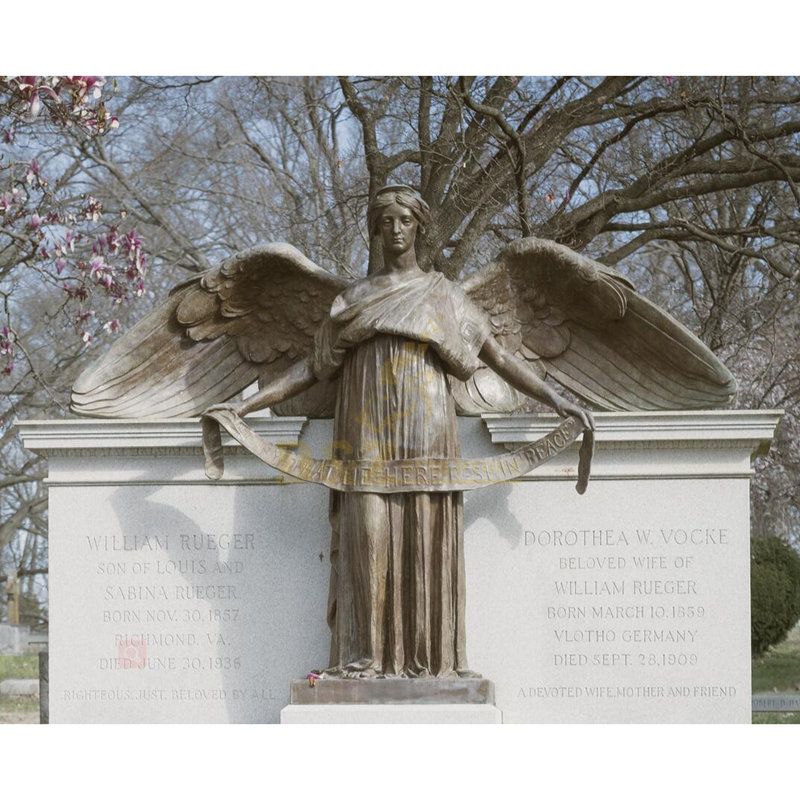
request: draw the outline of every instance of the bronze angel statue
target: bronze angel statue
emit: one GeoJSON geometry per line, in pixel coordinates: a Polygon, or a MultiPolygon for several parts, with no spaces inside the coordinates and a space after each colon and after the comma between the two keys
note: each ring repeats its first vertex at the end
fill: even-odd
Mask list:
{"type": "Polygon", "coordinates": [[[328,609],[332,638],[328,675],[434,677],[469,675],[465,649],[465,574],[461,483],[437,478],[439,466],[460,458],[455,415],[515,411],[530,397],[547,404],[575,427],[572,437],[595,426],[590,412],[560,396],[544,380],[548,376],[597,408],[622,411],[706,408],[728,404],[736,391],[732,374],[692,333],[644,298],[617,272],[553,242],[528,237],[508,245],[495,260],[459,284],[417,266],[414,237],[431,221],[428,205],[412,187],[393,185],[378,191],[368,210],[369,231],[383,243],[383,268],[361,280],[349,281],[321,269],[289,244],[272,244],[250,250],[174,288],[165,304],[145,318],[79,377],[73,389],[72,409],[79,414],[102,417],[167,417],[206,414],[247,445],[247,427],[240,419],[256,409],[334,419],[332,464],[417,466],[416,479],[387,488],[376,479],[354,488],[332,483],[331,504],[331,580],[328,609]],[[260,391],[233,406],[225,403],[258,379],[260,391]]]}

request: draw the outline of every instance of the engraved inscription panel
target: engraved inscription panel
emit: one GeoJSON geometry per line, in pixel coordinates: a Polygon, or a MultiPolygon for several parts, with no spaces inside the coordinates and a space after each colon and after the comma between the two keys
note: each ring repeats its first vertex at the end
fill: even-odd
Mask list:
{"type": "Polygon", "coordinates": [[[750,704],[748,530],[747,481],[735,480],[651,480],[619,482],[595,481],[581,499],[566,484],[517,483],[493,499],[495,518],[506,526],[501,529],[469,502],[467,542],[469,585],[467,617],[471,666],[496,680],[498,701],[506,721],[637,721],[748,720],[750,704]],[[504,591],[496,591],[500,574],[504,591]]]}
{"type": "Polygon", "coordinates": [[[52,488],[51,564],[57,565],[51,580],[51,717],[52,721],[275,722],[288,699],[289,682],[316,666],[326,666],[328,636],[325,624],[325,588],[329,568],[326,523],[327,491],[311,486],[133,486],[52,488]]]}

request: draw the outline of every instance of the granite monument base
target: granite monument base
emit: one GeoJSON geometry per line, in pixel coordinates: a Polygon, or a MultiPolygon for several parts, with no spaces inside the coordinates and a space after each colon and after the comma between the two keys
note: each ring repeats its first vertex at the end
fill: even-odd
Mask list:
{"type": "MultiPolygon", "coordinates": [[[[749,551],[749,489],[753,457],[767,450],[780,414],[771,410],[597,414],[597,445],[592,480],[585,495],[576,495],[577,446],[522,479],[465,494],[468,665],[495,683],[495,704],[505,722],[748,722],[750,718],[749,551]]],[[[276,722],[311,715],[320,722],[331,706],[288,706],[292,681],[327,665],[329,636],[325,623],[329,562],[328,491],[317,486],[292,482],[230,446],[224,479],[212,484],[203,477],[198,421],[106,421],[22,422],[25,447],[48,455],[50,500],[50,718],[52,722],[276,722]]],[[[459,419],[463,455],[482,457],[539,437],[558,423],[553,416],[491,416],[459,419]]],[[[331,423],[297,418],[254,419],[255,428],[279,444],[323,456],[330,445],[331,423]]],[[[348,705],[351,719],[428,721],[441,706],[434,704],[348,705]]],[[[445,704],[450,715],[488,708],[485,704],[445,704]]]]}
{"type": "Polygon", "coordinates": [[[291,682],[291,703],[281,711],[281,723],[383,723],[388,722],[429,723],[502,723],[502,715],[494,704],[494,687],[490,680],[479,678],[425,679],[389,678],[371,680],[324,678],[316,681],[300,680],[291,682]]]}
{"type": "Polygon", "coordinates": [[[290,692],[291,705],[314,705],[337,704],[364,705],[407,705],[411,704],[428,705],[464,704],[473,705],[494,704],[494,687],[491,681],[481,678],[419,678],[415,679],[401,678],[359,679],[323,678],[314,681],[296,680],[291,683],[290,692]]]}

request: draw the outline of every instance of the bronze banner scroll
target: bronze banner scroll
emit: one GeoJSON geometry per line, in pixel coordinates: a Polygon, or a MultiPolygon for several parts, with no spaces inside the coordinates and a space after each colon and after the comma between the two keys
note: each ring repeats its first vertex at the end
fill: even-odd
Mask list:
{"type": "MultiPolygon", "coordinates": [[[[338,491],[386,493],[460,491],[482,487],[520,477],[559,454],[578,438],[582,430],[579,421],[570,416],[550,433],[507,454],[481,458],[425,458],[390,461],[318,459],[296,454],[261,438],[234,412],[220,409],[205,414],[202,419],[206,475],[211,479],[221,479],[224,469],[220,425],[224,428],[235,440],[263,462],[286,474],[303,481],[317,483],[338,491]]],[[[593,444],[593,432],[586,429],[580,451],[577,491],[582,494],[588,483],[593,444]]]]}

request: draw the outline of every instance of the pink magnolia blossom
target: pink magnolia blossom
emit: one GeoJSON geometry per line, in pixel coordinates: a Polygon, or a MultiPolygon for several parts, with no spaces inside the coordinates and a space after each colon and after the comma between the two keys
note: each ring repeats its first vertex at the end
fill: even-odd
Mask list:
{"type": "Polygon", "coordinates": [[[97,222],[102,212],[102,203],[92,196],[88,196],[86,200],[86,205],[84,210],[85,218],[94,222],[97,222]]]}
{"type": "Polygon", "coordinates": [[[4,326],[0,332],[0,356],[4,356],[7,360],[5,365],[0,374],[6,376],[10,375],[14,368],[14,352],[13,343],[15,336],[8,326],[4,326]]]}
{"type": "MultiPolygon", "coordinates": [[[[65,298],[64,309],[76,335],[86,344],[92,343],[99,326],[108,333],[115,334],[121,330],[120,320],[103,311],[103,321],[96,318],[102,312],[85,310],[96,302],[104,303],[107,310],[110,305],[120,305],[144,294],[147,262],[141,237],[134,228],[123,234],[116,225],[103,223],[107,215],[99,198],[86,194],[79,200],[66,196],[59,186],[48,186],[40,159],[32,158],[29,162],[3,170],[3,177],[9,179],[0,192],[0,219],[4,228],[16,227],[27,234],[41,263],[36,269],[58,279],[65,298]]],[[[102,135],[119,127],[119,119],[112,115],[102,99],[106,80],[99,76],[14,76],[3,79],[12,119],[0,128],[0,144],[12,144],[25,129],[25,120],[38,116],[41,122],[77,128],[90,136],[102,135]]],[[[0,367],[4,376],[11,372],[15,347],[7,327],[0,338],[0,367]]],[[[116,219],[124,219],[127,215],[123,209],[116,219]]]]}
{"type": "Polygon", "coordinates": [[[112,254],[117,252],[120,246],[119,241],[118,233],[116,228],[112,226],[105,236],[105,245],[112,254]]]}
{"type": "Polygon", "coordinates": [[[321,674],[314,671],[307,673],[306,678],[309,684],[309,686],[314,687],[316,683],[321,679],[321,674]]]}
{"type": "Polygon", "coordinates": [[[102,92],[102,88],[105,84],[105,79],[98,76],[69,76],[65,79],[65,83],[70,86],[77,95],[84,98],[90,94],[95,99],[99,99],[102,92]]]}
{"type": "Polygon", "coordinates": [[[28,109],[28,116],[33,119],[37,117],[41,111],[41,100],[38,94],[34,94],[31,98],[28,109]]]}
{"type": "Polygon", "coordinates": [[[38,161],[35,157],[30,163],[27,170],[25,178],[26,182],[31,185],[35,182],[40,182],[40,175],[41,169],[38,161]]]}
{"type": "Polygon", "coordinates": [[[104,271],[107,267],[107,265],[103,258],[99,256],[95,256],[90,260],[89,265],[90,274],[95,277],[98,272],[104,271]]]}
{"type": "Polygon", "coordinates": [[[131,229],[131,231],[125,235],[123,245],[127,253],[128,251],[141,249],[142,241],[135,229],[131,229]]]}

